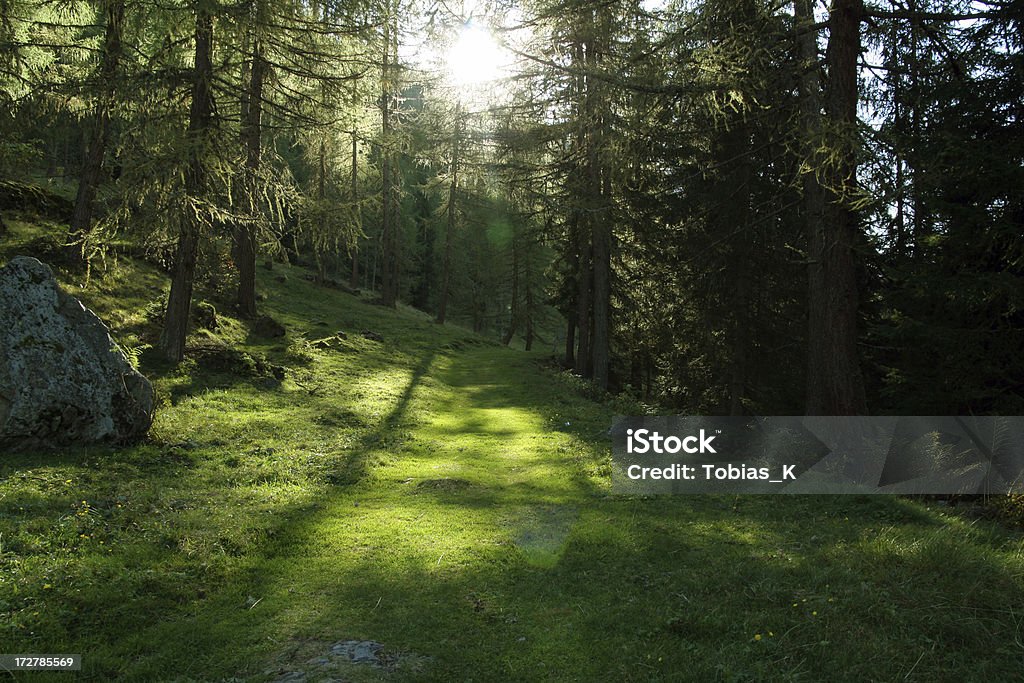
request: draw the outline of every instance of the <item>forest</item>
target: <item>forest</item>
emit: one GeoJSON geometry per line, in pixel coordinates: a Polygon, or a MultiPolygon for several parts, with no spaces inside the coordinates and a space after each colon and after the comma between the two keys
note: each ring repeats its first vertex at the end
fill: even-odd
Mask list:
{"type": "Polygon", "coordinates": [[[1019,680],[1024,653],[1024,496],[1019,475],[993,493],[997,454],[1024,466],[1018,415],[1024,415],[1024,0],[0,0],[0,674],[22,675],[17,652],[57,658],[49,676],[101,681],[708,681],[1019,680]],[[875,488],[737,489],[615,488],[617,424],[661,429],[671,414],[696,427],[670,438],[716,455],[741,442],[792,462],[872,468],[877,461],[805,437],[807,423],[933,418],[950,427],[883,443],[875,488]],[[911,446],[978,482],[979,493],[880,490],[884,482],[927,483],[911,446]],[[722,433],[716,425],[761,424],[776,415],[791,441],[722,433]],[[960,427],[990,418],[980,461],[964,462],[960,427]]]}
{"type": "Polygon", "coordinates": [[[318,280],[376,292],[385,307],[401,302],[509,343],[558,349],[564,363],[599,387],[695,414],[1018,414],[1022,406],[1024,159],[1020,2],[1000,1],[835,2],[829,9],[811,2],[582,2],[577,0],[449,3],[385,0],[340,2],[54,2],[11,0],[3,5],[0,174],[13,180],[33,176],[64,192],[75,202],[65,242],[70,258],[93,263],[116,246],[131,241],[173,274],[159,346],[171,360],[181,360],[194,285],[210,278],[242,316],[256,316],[255,270],[266,259],[315,263],[318,280]]]}

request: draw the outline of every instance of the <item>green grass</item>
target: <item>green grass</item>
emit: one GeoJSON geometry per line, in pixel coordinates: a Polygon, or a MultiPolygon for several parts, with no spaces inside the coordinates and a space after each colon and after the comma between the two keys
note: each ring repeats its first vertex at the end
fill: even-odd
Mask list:
{"type": "MultiPolygon", "coordinates": [[[[515,681],[1019,680],[1024,662],[1024,547],[1020,534],[940,508],[900,499],[847,497],[728,497],[624,498],[610,495],[607,432],[615,407],[584,398],[574,383],[542,367],[543,356],[500,348],[461,330],[438,327],[416,310],[389,311],[307,282],[298,268],[259,272],[266,310],[290,328],[286,341],[255,338],[241,321],[227,319],[222,337],[289,369],[283,383],[205,371],[194,362],[172,370],[140,356],[163,401],[149,442],[126,449],[85,448],[47,454],[3,454],[0,467],[0,652],[82,652],[88,680],[271,680],[285,670],[328,673],[305,663],[339,640],[373,639],[401,658],[393,671],[350,665],[332,675],[347,680],[515,681]],[[302,342],[342,330],[349,336],[337,349],[317,350],[302,342]],[[361,330],[379,332],[385,342],[364,339],[361,330]]],[[[132,345],[145,343],[144,305],[161,297],[162,276],[124,259],[77,292],[132,345]]]]}

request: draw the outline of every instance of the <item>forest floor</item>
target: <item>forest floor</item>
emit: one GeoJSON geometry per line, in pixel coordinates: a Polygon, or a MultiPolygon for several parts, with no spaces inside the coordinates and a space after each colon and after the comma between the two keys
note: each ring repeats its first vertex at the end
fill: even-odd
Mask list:
{"type": "MultiPolygon", "coordinates": [[[[0,476],[0,651],[83,654],[83,678],[96,680],[607,681],[710,680],[1018,680],[1024,664],[1024,541],[1020,533],[938,504],[885,497],[751,496],[623,497],[610,494],[608,429],[619,404],[589,399],[579,382],[550,368],[544,355],[505,349],[455,327],[440,327],[412,308],[391,311],[307,281],[302,269],[278,265],[259,274],[264,310],[288,328],[287,338],[260,338],[243,322],[223,315],[217,330],[193,335],[193,358],[175,370],[155,362],[144,341],[167,282],[157,271],[124,257],[94,272],[88,287],[67,287],[97,311],[153,380],[162,403],[149,441],[129,448],[81,448],[46,454],[3,454],[0,476]],[[261,359],[286,368],[283,382],[260,370],[261,359]]],[[[22,251],[35,228],[11,220],[13,235],[0,258],[22,251]]]]}

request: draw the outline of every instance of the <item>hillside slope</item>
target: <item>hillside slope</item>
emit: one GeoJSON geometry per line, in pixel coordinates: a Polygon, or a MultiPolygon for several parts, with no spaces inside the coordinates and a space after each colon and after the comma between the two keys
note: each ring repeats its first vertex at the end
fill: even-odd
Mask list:
{"type": "Polygon", "coordinates": [[[10,652],[75,652],[84,655],[83,680],[645,680],[1008,680],[1019,675],[1024,649],[1024,544],[1020,535],[937,508],[889,498],[735,497],[620,498],[609,493],[606,433],[615,407],[585,399],[571,379],[547,369],[542,356],[503,349],[462,330],[439,327],[415,310],[390,311],[307,281],[303,270],[282,266],[259,273],[264,310],[287,326],[287,338],[263,338],[230,316],[192,338],[193,358],[177,369],[162,366],[144,349],[165,284],[159,271],[123,258],[77,292],[107,320],[153,379],[163,401],[149,442],[123,449],[91,448],[51,454],[4,454],[0,466],[0,649],[10,652]]]}

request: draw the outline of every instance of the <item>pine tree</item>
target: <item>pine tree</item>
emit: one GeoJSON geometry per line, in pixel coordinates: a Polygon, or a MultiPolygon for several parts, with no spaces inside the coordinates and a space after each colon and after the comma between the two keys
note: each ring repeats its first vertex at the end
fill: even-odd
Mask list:
{"type": "Polygon", "coordinates": [[[187,161],[184,180],[184,191],[187,204],[182,212],[171,283],[160,346],[169,360],[176,363],[183,360],[195,277],[199,238],[203,229],[210,219],[210,214],[206,207],[209,178],[206,155],[211,137],[215,131],[213,85],[214,7],[203,0],[197,0],[192,7],[195,25],[194,40],[194,60],[189,120],[187,132],[187,161]]]}

